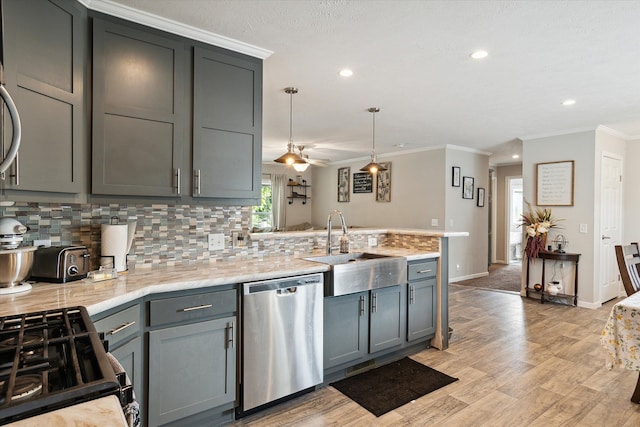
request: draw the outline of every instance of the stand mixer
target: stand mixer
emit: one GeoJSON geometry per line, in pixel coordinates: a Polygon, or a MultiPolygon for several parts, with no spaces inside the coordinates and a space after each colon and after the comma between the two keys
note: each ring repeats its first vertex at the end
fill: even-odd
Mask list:
{"type": "Polygon", "coordinates": [[[0,295],[27,291],[31,289],[31,285],[23,282],[30,276],[34,258],[34,253],[37,248],[33,246],[20,246],[23,240],[23,234],[29,229],[18,221],[12,218],[4,217],[0,219],[0,295]]]}

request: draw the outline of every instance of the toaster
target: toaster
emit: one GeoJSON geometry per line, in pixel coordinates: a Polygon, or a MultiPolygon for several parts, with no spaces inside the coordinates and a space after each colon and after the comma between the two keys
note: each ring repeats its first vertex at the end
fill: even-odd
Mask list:
{"type": "Polygon", "coordinates": [[[85,278],[90,270],[89,254],[88,249],[84,246],[53,246],[38,248],[35,252],[31,276],[30,280],[59,283],[64,283],[85,278]]]}

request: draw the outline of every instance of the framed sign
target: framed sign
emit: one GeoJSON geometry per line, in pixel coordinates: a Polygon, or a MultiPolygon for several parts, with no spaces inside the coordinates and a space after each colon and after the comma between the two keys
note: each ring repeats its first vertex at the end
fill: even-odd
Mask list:
{"type": "Polygon", "coordinates": [[[455,187],[460,187],[461,183],[460,182],[460,167],[453,166],[452,169],[452,186],[455,187]]]}
{"type": "Polygon", "coordinates": [[[376,202],[390,202],[391,178],[391,162],[380,162],[381,166],[388,170],[383,171],[379,171],[376,175],[376,202]]]}
{"type": "Polygon", "coordinates": [[[337,202],[350,202],[350,167],[338,168],[338,185],[337,202]]]}
{"type": "Polygon", "coordinates": [[[480,207],[484,207],[485,203],[485,189],[483,188],[478,188],[477,191],[477,206],[480,207]]]}
{"type": "Polygon", "coordinates": [[[474,197],[474,178],[465,176],[464,178],[463,176],[462,189],[462,198],[465,199],[473,199],[474,197]]]}
{"type": "Polygon", "coordinates": [[[541,206],[574,206],[574,161],[562,161],[558,162],[536,163],[536,205],[541,206]]]}
{"type": "Polygon", "coordinates": [[[353,194],[360,193],[373,193],[373,179],[371,174],[367,172],[359,172],[353,174],[353,194]]]}

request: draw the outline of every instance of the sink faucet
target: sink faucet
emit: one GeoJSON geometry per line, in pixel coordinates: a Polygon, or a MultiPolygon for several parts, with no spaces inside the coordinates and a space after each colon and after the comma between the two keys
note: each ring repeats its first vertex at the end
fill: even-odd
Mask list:
{"type": "MultiPolygon", "coordinates": [[[[332,253],[332,245],[331,235],[332,231],[332,214],[338,214],[341,221],[342,228],[343,234],[343,239],[347,240],[346,239],[347,229],[345,221],[342,212],[338,210],[334,210],[329,213],[327,223],[327,228],[328,232],[327,237],[327,254],[331,255],[332,253]]],[[[343,251],[348,253],[348,240],[347,243],[347,248],[343,251]]],[[[342,253],[343,252],[342,247],[340,247],[342,253]]]]}

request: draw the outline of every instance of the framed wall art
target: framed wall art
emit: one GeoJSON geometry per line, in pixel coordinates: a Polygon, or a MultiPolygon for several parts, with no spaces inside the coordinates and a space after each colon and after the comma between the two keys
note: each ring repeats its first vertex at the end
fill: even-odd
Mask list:
{"type": "Polygon", "coordinates": [[[472,177],[464,176],[462,182],[462,198],[465,199],[473,199],[474,197],[474,178],[472,177]]]}
{"type": "Polygon", "coordinates": [[[460,187],[461,183],[460,180],[460,176],[461,170],[460,172],[460,167],[454,166],[452,168],[452,186],[455,187],[460,187]]]}
{"type": "Polygon", "coordinates": [[[562,161],[558,162],[536,163],[536,205],[541,206],[574,206],[574,161],[562,161]]]}
{"type": "Polygon", "coordinates": [[[478,188],[477,191],[477,206],[480,207],[484,207],[485,203],[485,189],[483,188],[478,188]]]}
{"type": "Polygon", "coordinates": [[[338,168],[338,187],[337,202],[350,202],[350,167],[338,168]]]}
{"type": "Polygon", "coordinates": [[[378,164],[387,169],[388,170],[383,171],[379,171],[376,176],[376,202],[390,202],[391,178],[391,162],[382,162],[378,164]]]}

